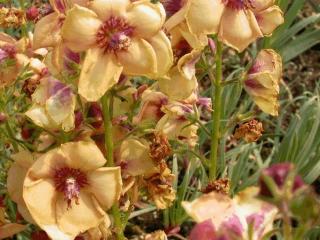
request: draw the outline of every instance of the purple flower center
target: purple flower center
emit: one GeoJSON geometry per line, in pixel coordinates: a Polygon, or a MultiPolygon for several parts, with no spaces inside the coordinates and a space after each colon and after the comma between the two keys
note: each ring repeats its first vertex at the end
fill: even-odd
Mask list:
{"type": "Polygon", "coordinates": [[[68,208],[71,208],[71,204],[73,199],[75,199],[76,204],[79,204],[78,201],[81,189],[89,184],[88,181],[86,174],[81,171],[78,169],[71,168],[67,167],[61,167],[63,168],[56,169],[54,173],[53,180],[54,178],[55,187],[57,191],[63,193],[68,205],[68,208]]]}
{"type": "Polygon", "coordinates": [[[120,51],[127,50],[131,44],[131,39],[133,32],[134,28],[127,23],[123,18],[111,16],[110,18],[101,25],[96,36],[96,41],[99,47],[103,49],[105,53],[115,53],[120,51]]]}
{"type": "Polygon", "coordinates": [[[185,0],[161,0],[161,2],[163,5],[166,11],[168,17],[172,16],[173,15],[177,12],[184,6],[185,0]]]}
{"type": "Polygon", "coordinates": [[[252,0],[222,0],[222,1],[226,6],[235,10],[242,10],[247,8],[251,6],[252,6],[252,0]]]}

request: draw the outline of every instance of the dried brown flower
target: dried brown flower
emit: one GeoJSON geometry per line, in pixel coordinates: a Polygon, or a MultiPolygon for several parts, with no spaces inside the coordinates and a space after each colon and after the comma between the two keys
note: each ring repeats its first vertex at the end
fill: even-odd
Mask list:
{"type": "Polygon", "coordinates": [[[24,11],[20,9],[14,8],[9,8],[4,7],[0,8],[0,27],[6,28],[13,27],[20,27],[25,22],[24,17],[24,11]]]}
{"type": "Polygon", "coordinates": [[[215,192],[227,195],[229,195],[230,187],[230,180],[226,178],[222,178],[211,182],[209,182],[206,188],[201,191],[204,193],[206,193],[215,192]]]}
{"type": "Polygon", "coordinates": [[[159,167],[159,172],[156,173],[144,178],[146,186],[147,186],[147,190],[158,209],[165,209],[169,207],[175,199],[176,195],[176,193],[174,189],[173,188],[173,182],[175,177],[171,172],[170,170],[166,165],[164,161],[162,161],[159,167]]]}
{"type": "Polygon", "coordinates": [[[253,119],[248,122],[243,124],[238,128],[236,130],[234,136],[236,139],[240,139],[242,138],[247,142],[255,142],[262,136],[262,132],[264,131],[262,123],[254,119],[253,119]]]}
{"type": "Polygon", "coordinates": [[[170,144],[167,137],[163,134],[159,133],[153,135],[152,140],[150,147],[150,157],[157,163],[159,163],[164,159],[170,155],[171,155],[172,152],[170,144]]]}

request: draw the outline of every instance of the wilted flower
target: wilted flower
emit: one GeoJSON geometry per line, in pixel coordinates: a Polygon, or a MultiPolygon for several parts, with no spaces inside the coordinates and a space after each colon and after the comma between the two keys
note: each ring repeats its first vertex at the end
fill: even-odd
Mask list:
{"type": "Polygon", "coordinates": [[[278,102],[279,88],[279,84],[282,74],[282,61],[281,56],[271,49],[263,49],[258,55],[253,65],[249,71],[244,82],[244,88],[253,99],[254,101],[259,107],[264,112],[274,116],[278,115],[278,110],[279,106],[278,102]]]}
{"type": "Polygon", "coordinates": [[[263,130],[263,126],[262,123],[254,119],[253,119],[248,122],[241,125],[236,130],[234,136],[236,139],[240,139],[242,138],[247,142],[256,142],[262,135],[263,130]]]}
{"type": "Polygon", "coordinates": [[[95,144],[91,142],[69,142],[56,149],[50,151],[38,158],[28,171],[23,186],[23,197],[28,209],[36,223],[54,240],[72,240],[80,233],[84,232],[92,228],[97,227],[105,220],[106,214],[105,210],[110,209],[114,202],[118,200],[120,196],[122,183],[120,171],[119,167],[111,168],[103,167],[106,162],[102,154],[95,144]]]}
{"type": "Polygon", "coordinates": [[[89,101],[96,101],[109,89],[116,83],[117,83],[122,72],[127,75],[157,76],[165,74],[172,64],[173,59],[172,52],[169,40],[161,29],[165,19],[165,11],[160,3],[154,4],[148,1],[137,1],[121,0],[117,1],[103,0],[95,0],[90,2],[87,8],[76,5],[68,13],[62,28],[62,33],[63,39],[68,47],[72,50],[78,52],[87,51],[83,65],[79,81],[79,93],[89,101]]]}
{"type": "Polygon", "coordinates": [[[226,178],[222,178],[209,182],[205,189],[202,190],[203,193],[206,193],[215,192],[227,195],[229,195],[230,187],[230,180],[226,178]]]}
{"type": "MultiPolygon", "coordinates": [[[[269,188],[266,184],[264,179],[264,175],[265,176],[272,178],[275,183],[280,191],[284,188],[285,184],[288,179],[289,174],[293,172],[294,170],[294,165],[290,163],[277,163],[279,164],[274,164],[271,166],[262,171],[261,177],[260,180],[260,194],[263,196],[267,196],[271,198],[272,194],[269,188]]],[[[304,182],[301,177],[302,176],[296,175],[294,177],[291,191],[293,193],[304,185],[304,182]]]]}
{"type": "Polygon", "coordinates": [[[65,131],[71,131],[74,127],[74,120],[75,100],[75,96],[72,91],[71,87],[65,84],[50,76],[42,79],[40,84],[32,96],[33,105],[25,114],[37,125],[44,128],[55,130],[62,128],[65,131]]]}
{"type": "Polygon", "coordinates": [[[15,28],[19,27],[25,22],[24,19],[24,12],[22,9],[18,9],[13,7],[8,8],[0,6],[0,27],[2,28],[6,28],[15,27],[15,28]]]}
{"type": "Polygon", "coordinates": [[[160,133],[158,133],[153,135],[152,140],[150,146],[150,155],[153,160],[157,163],[159,163],[170,155],[171,155],[172,151],[170,145],[170,144],[166,136],[160,133]]]}
{"type": "Polygon", "coordinates": [[[197,124],[191,124],[190,120],[188,120],[187,116],[193,113],[192,106],[183,104],[183,103],[174,102],[164,106],[162,109],[165,114],[159,121],[156,126],[156,131],[166,135],[169,140],[176,140],[178,139],[187,142],[193,148],[196,144],[198,139],[197,132],[198,128],[197,124]]]}
{"type": "Polygon", "coordinates": [[[144,179],[149,194],[158,209],[165,209],[171,206],[176,197],[176,193],[174,189],[173,188],[173,182],[175,178],[175,177],[171,172],[170,170],[164,162],[163,162],[158,165],[158,167],[157,172],[145,177],[144,179]]]}
{"type": "Polygon", "coordinates": [[[267,203],[256,198],[259,191],[258,188],[251,187],[240,193],[233,199],[230,198],[226,195],[213,192],[203,195],[192,202],[183,202],[182,204],[188,214],[198,223],[200,223],[192,233],[192,240],[204,240],[211,239],[207,234],[212,234],[212,240],[217,236],[224,237],[227,239],[251,239],[256,240],[261,239],[263,235],[271,230],[278,211],[275,207],[267,203]],[[249,231],[252,227],[252,234],[249,238],[249,231]],[[203,236],[205,238],[199,238],[203,236]]]}
{"type": "Polygon", "coordinates": [[[172,6],[181,6],[175,9],[175,14],[167,20],[166,27],[169,31],[178,31],[187,38],[190,45],[207,45],[207,40],[206,35],[209,34],[217,33],[220,40],[239,51],[243,51],[248,45],[260,37],[269,36],[277,26],[283,23],[284,20],[282,12],[278,6],[275,6],[273,0],[262,1],[258,0],[240,0],[179,0],[162,0],[165,2],[170,2],[172,6]]]}

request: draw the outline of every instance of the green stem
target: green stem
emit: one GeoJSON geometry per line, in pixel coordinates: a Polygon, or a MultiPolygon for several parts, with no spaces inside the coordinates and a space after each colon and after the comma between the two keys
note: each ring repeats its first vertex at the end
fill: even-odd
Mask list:
{"type": "Polygon", "coordinates": [[[213,106],[214,110],[212,114],[212,119],[213,119],[212,123],[211,142],[210,166],[209,173],[210,180],[216,179],[217,171],[218,150],[220,134],[220,126],[221,110],[222,82],[222,43],[217,40],[216,43],[216,49],[217,49],[215,57],[216,67],[215,78],[210,70],[209,75],[211,80],[212,90],[211,95],[212,101],[214,104],[213,106]]]}
{"type": "MultiPolygon", "coordinates": [[[[112,135],[112,109],[113,97],[111,93],[107,92],[102,98],[101,100],[104,119],[105,139],[105,147],[107,152],[106,154],[107,162],[107,166],[109,167],[113,167],[115,166],[113,156],[113,147],[114,147],[112,135]]],[[[121,215],[118,203],[115,203],[112,208],[112,213],[114,218],[114,222],[117,238],[119,240],[125,240],[125,235],[124,237],[123,230],[124,226],[122,224],[121,219],[121,215]]]]}

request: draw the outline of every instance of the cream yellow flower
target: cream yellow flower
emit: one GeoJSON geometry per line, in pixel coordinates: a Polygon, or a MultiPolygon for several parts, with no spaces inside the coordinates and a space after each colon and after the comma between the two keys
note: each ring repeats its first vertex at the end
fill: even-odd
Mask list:
{"type": "Polygon", "coordinates": [[[178,139],[187,142],[192,148],[196,145],[198,138],[197,134],[198,126],[197,124],[191,124],[190,120],[186,117],[193,112],[192,106],[178,102],[174,102],[167,105],[163,106],[162,110],[166,113],[158,122],[156,126],[156,131],[166,135],[169,140],[176,140],[178,139]]]}
{"type": "Polygon", "coordinates": [[[165,20],[165,11],[160,3],[154,4],[147,0],[132,1],[126,0],[110,1],[112,0],[95,0],[90,2],[87,8],[76,5],[68,13],[62,28],[62,34],[63,40],[70,49],[76,52],[87,51],[80,76],[78,89],[80,94],[89,101],[96,101],[109,89],[118,81],[121,73],[128,75],[158,76],[165,74],[172,65],[173,57],[170,42],[163,31],[161,29],[165,20]]]}
{"type": "Polygon", "coordinates": [[[271,49],[263,49],[258,55],[253,65],[249,71],[244,82],[244,87],[248,94],[252,97],[254,101],[262,111],[271,115],[276,116],[278,115],[279,104],[278,103],[279,89],[279,85],[282,74],[282,61],[281,56],[271,49]]]}
{"type": "Polygon", "coordinates": [[[120,169],[119,167],[110,168],[104,167],[106,161],[100,151],[94,143],[90,142],[71,142],[62,145],[60,147],[50,151],[38,158],[28,171],[23,186],[23,197],[28,209],[34,220],[53,240],[72,240],[79,234],[98,226],[105,220],[106,214],[105,210],[110,209],[114,202],[118,200],[120,196],[122,184],[120,169]]]}
{"type": "Polygon", "coordinates": [[[161,78],[159,78],[158,82],[160,90],[168,96],[170,100],[175,101],[179,101],[184,100],[190,97],[196,90],[198,86],[196,75],[195,65],[198,60],[200,56],[200,52],[195,50],[187,54],[180,58],[177,65],[170,69],[167,75],[161,78]]]}
{"type": "Polygon", "coordinates": [[[179,3],[181,7],[175,10],[173,15],[167,20],[166,27],[169,32],[179,32],[188,42],[192,46],[202,45],[207,43],[206,35],[209,34],[217,33],[220,40],[231,47],[241,52],[251,43],[258,38],[265,36],[269,36],[274,30],[278,26],[284,22],[283,14],[280,8],[274,5],[275,0],[187,0],[183,1],[171,0],[163,0],[166,2],[171,2],[171,6],[179,3]]]}
{"type": "MultiPolygon", "coordinates": [[[[232,199],[225,195],[219,193],[213,192],[203,195],[192,202],[181,202],[188,215],[190,215],[200,225],[199,228],[201,229],[201,223],[206,223],[211,222],[212,230],[212,234],[216,233],[218,234],[211,237],[219,236],[234,239],[241,239],[246,240],[250,239],[257,240],[262,239],[263,235],[273,229],[273,222],[275,221],[278,211],[276,207],[268,203],[258,199],[257,196],[259,192],[259,188],[254,187],[250,187],[237,195],[232,199]],[[252,228],[252,238],[249,238],[249,234],[250,225],[252,228]]],[[[195,233],[190,239],[198,239],[195,233]]],[[[201,231],[197,232],[201,236],[201,231]]]]}
{"type": "Polygon", "coordinates": [[[10,36],[4,33],[0,33],[0,88],[2,88],[10,85],[13,84],[21,70],[22,70],[23,66],[27,64],[29,60],[26,56],[20,53],[22,49],[20,49],[19,42],[10,36]]]}
{"type": "Polygon", "coordinates": [[[32,96],[33,105],[25,114],[37,125],[44,128],[52,130],[57,130],[61,128],[65,131],[71,131],[74,127],[74,121],[75,100],[75,96],[72,91],[71,87],[66,85],[54,78],[50,76],[42,79],[40,84],[32,96]]]}

